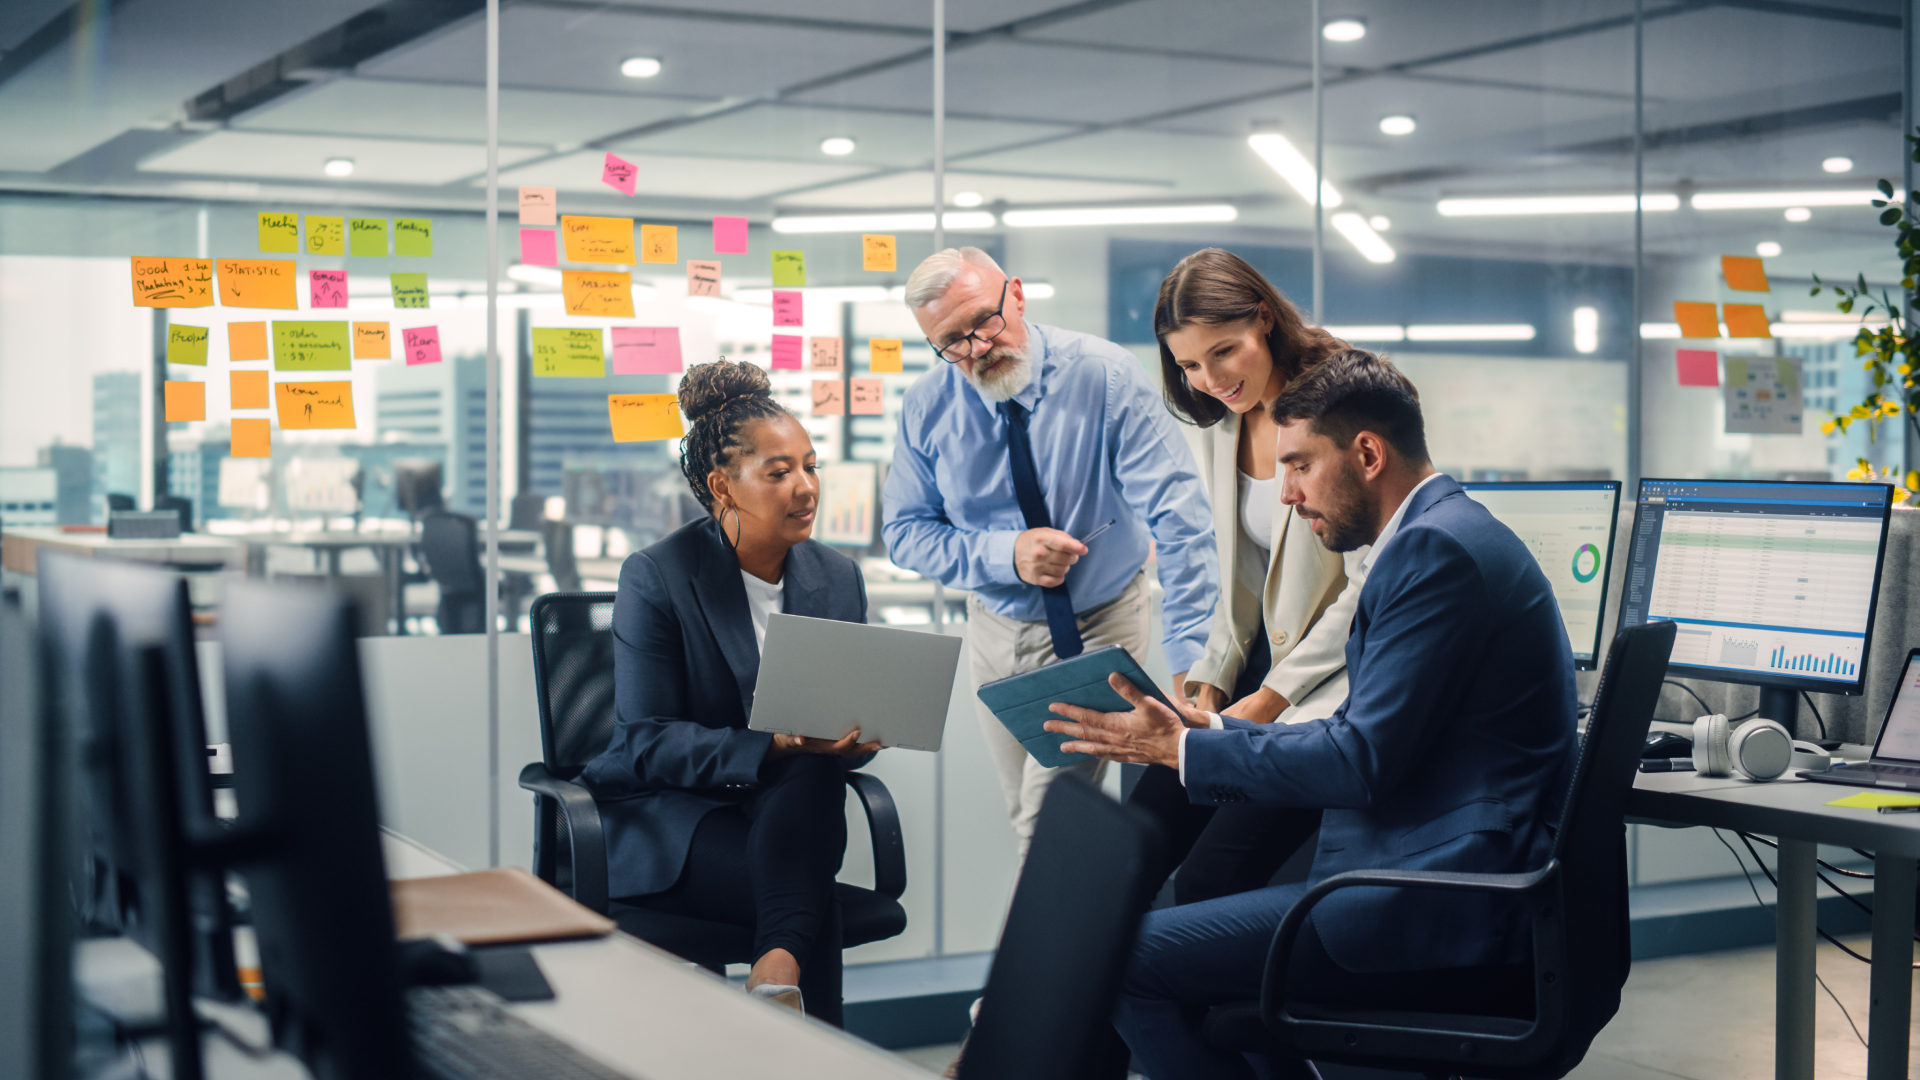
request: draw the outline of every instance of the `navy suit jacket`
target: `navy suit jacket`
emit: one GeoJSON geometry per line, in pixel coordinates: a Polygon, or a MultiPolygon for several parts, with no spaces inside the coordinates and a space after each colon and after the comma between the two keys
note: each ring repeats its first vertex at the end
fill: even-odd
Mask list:
{"type": "MultiPolygon", "coordinates": [[[[1570,648],[1550,585],[1524,543],[1444,475],[1413,494],[1399,530],[1382,550],[1362,590],[1346,650],[1350,696],[1330,718],[1297,724],[1254,725],[1228,718],[1228,730],[1188,732],[1185,750],[1186,785],[1192,802],[1326,808],[1308,887],[1338,873],[1359,869],[1516,873],[1539,869],[1548,861],[1574,750],[1576,701],[1570,648]]],[[[1330,956],[1349,971],[1381,972],[1519,962],[1528,954],[1528,927],[1517,905],[1480,894],[1360,887],[1336,892],[1315,906],[1311,919],[1330,956]]]]}
{"type": "MultiPolygon", "coordinates": [[[[692,523],[627,558],[622,568],[613,617],[616,725],[607,749],[586,765],[581,778],[595,795],[605,828],[611,896],[648,895],[671,887],[680,876],[697,824],[712,809],[740,802],[754,791],[772,734],[747,729],[760,660],[739,563],[712,518],[692,523]]],[[[783,573],[782,611],[795,615],[864,623],[867,606],[863,580],[855,562],[810,539],[789,550],[783,573]]],[[[865,759],[842,759],[852,768],[865,759]]]]}

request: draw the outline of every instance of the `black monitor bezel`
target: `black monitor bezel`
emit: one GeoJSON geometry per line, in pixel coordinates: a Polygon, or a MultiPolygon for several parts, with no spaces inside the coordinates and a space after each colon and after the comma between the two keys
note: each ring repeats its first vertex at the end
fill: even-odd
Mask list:
{"type": "Polygon", "coordinates": [[[1597,670],[1608,640],[1604,633],[1606,604],[1611,584],[1611,566],[1617,546],[1620,504],[1624,483],[1617,480],[1568,480],[1564,481],[1458,482],[1461,489],[1469,493],[1475,490],[1561,490],[1605,487],[1611,490],[1613,496],[1608,543],[1600,577],[1601,592],[1591,655],[1583,660],[1576,651],[1573,655],[1575,671],[1597,670]]]}
{"type": "MultiPolygon", "coordinates": [[[[1886,712],[1883,716],[1882,725],[1876,736],[1869,758],[1870,762],[1881,760],[1880,747],[1892,718],[1893,710],[1898,703],[1901,691],[1905,685],[1906,672],[1916,660],[1920,660],[1920,645],[1911,648],[1899,665],[1894,691],[1889,700],[1886,712]]],[[[1911,763],[1914,759],[1900,758],[1886,758],[1885,760],[1903,763],[1911,763]]]]}

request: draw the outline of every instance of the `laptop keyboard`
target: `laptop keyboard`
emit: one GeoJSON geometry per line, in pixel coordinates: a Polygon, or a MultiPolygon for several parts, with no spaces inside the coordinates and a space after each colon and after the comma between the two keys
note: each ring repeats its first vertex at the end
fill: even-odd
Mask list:
{"type": "Polygon", "coordinates": [[[468,986],[414,988],[407,997],[416,1058],[423,1074],[436,1080],[521,1080],[536,1077],[540,1080],[632,1080],[631,1076],[600,1064],[561,1040],[514,1016],[490,991],[468,986]]]}

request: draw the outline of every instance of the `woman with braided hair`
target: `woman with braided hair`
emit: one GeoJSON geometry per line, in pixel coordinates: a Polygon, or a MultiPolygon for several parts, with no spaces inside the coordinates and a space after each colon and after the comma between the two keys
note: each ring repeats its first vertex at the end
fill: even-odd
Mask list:
{"type": "Polygon", "coordinates": [[[629,556],[622,568],[613,618],[616,726],[608,746],[581,774],[600,807],[605,829],[610,895],[650,909],[756,927],[749,990],[837,1025],[841,1022],[841,935],[833,888],[846,846],[844,771],[866,763],[879,745],[861,742],[857,728],[838,741],[765,733],[747,727],[769,612],[865,623],[867,594],[855,563],[809,538],[820,496],[813,447],[801,423],[774,401],[765,371],[725,359],[689,369],[677,396],[690,427],[681,447],[682,470],[708,516],[629,556]]]}

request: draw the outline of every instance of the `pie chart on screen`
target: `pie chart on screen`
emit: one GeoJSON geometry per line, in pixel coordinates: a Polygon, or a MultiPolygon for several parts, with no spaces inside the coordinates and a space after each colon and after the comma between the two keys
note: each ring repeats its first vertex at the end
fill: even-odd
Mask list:
{"type": "Polygon", "coordinates": [[[1601,553],[1596,545],[1589,543],[1580,546],[1575,550],[1572,561],[1572,572],[1576,581],[1583,583],[1592,581],[1601,570],[1601,553]]]}

